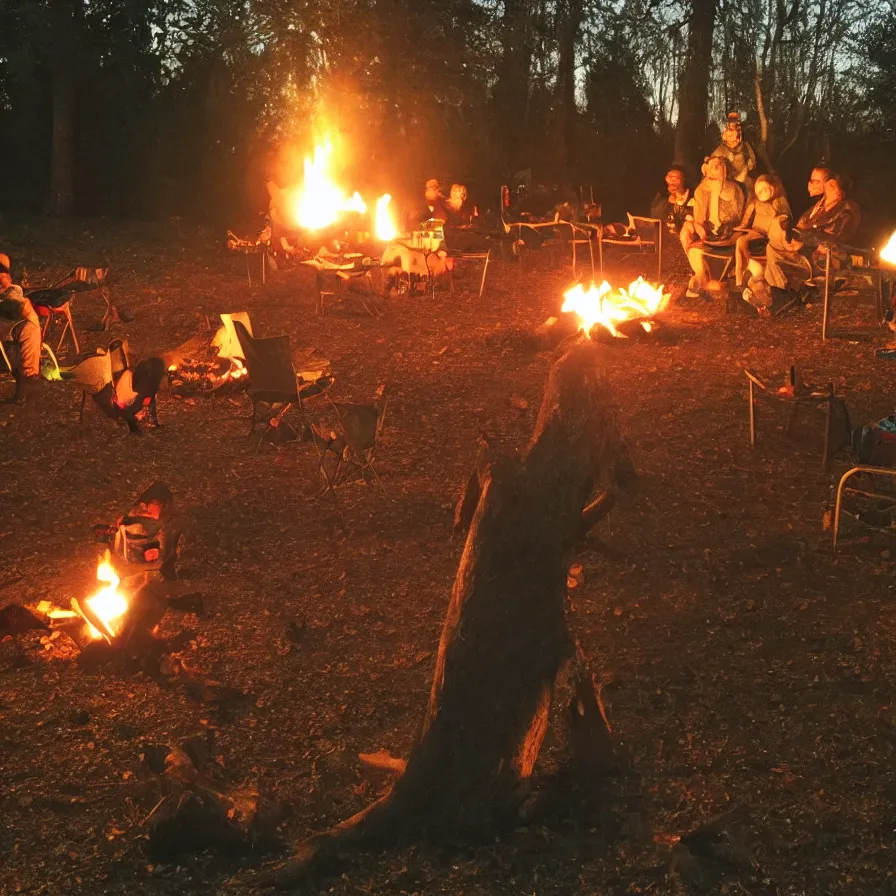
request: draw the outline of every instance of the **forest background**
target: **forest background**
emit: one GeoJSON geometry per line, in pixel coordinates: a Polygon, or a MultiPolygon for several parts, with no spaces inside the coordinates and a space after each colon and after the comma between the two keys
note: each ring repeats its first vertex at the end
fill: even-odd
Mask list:
{"type": "Polygon", "coordinates": [[[715,146],[726,111],[739,110],[762,169],[780,172],[798,210],[806,206],[805,184],[810,166],[825,162],[851,176],[870,231],[892,222],[888,197],[896,192],[896,4],[861,0],[442,0],[437,4],[400,0],[2,0],[0,17],[0,207],[5,211],[151,218],[177,217],[217,227],[266,209],[268,180],[287,186],[300,180],[302,159],[326,131],[336,140],[336,157],[353,189],[393,192],[403,199],[419,194],[426,177],[465,182],[479,205],[496,206],[499,186],[528,168],[534,181],[592,194],[610,216],[645,210],[670,161],[684,162],[695,180],[701,158],[715,146]]]}

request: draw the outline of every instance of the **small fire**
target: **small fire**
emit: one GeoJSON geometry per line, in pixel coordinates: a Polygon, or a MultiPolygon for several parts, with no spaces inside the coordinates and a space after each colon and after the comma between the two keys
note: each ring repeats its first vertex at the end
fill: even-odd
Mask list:
{"type": "Polygon", "coordinates": [[[375,234],[377,239],[386,242],[394,240],[397,236],[398,231],[389,207],[391,202],[391,195],[387,193],[383,195],[377,200],[375,218],[375,234]]]}
{"type": "MultiPolygon", "coordinates": [[[[605,280],[598,287],[593,284],[586,291],[580,283],[565,293],[562,311],[575,313],[579,318],[581,330],[589,334],[595,325],[603,325],[613,336],[620,337],[624,336],[617,329],[616,324],[631,319],[648,318],[665,309],[671,295],[663,292],[663,286],[654,286],[639,277],[625,289],[612,287],[605,280]]],[[[651,322],[643,320],[642,325],[649,332],[651,322]]]]}
{"type": "Polygon", "coordinates": [[[240,358],[231,358],[232,369],[230,371],[230,376],[234,379],[239,379],[248,375],[248,371],[240,358]]]}
{"type": "Polygon", "coordinates": [[[102,637],[113,638],[119,633],[119,622],[128,610],[128,603],[126,598],[117,590],[120,580],[110,562],[110,555],[107,551],[103,560],[99,563],[97,571],[97,579],[106,584],[91,597],[87,598],[85,602],[95,617],[107,629],[103,633],[88,621],[89,628],[94,639],[102,637]]]}
{"type": "Polygon", "coordinates": [[[887,244],[880,252],[880,259],[885,262],[892,265],[896,265],[896,230],[895,232],[891,235],[887,244]]]}
{"type": "Polygon", "coordinates": [[[305,159],[304,168],[305,179],[296,201],[296,219],[301,227],[311,230],[317,230],[328,226],[336,222],[342,213],[349,212],[365,213],[367,208],[361,196],[356,192],[348,199],[331,178],[328,171],[330,157],[332,153],[332,144],[328,141],[315,146],[313,157],[305,159]]]}

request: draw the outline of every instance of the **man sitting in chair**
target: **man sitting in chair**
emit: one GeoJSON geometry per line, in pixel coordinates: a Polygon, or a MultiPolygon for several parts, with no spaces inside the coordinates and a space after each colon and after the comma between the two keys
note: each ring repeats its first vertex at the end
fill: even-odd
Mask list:
{"type": "MultiPolygon", "coordinates": [[[[795,298],[805,302],[811,301],[817,293],[817,286],[811,282],[811,273],[823,264],[823,254],[813,255],[817,244],[828,236],[844,242],[856,236],[861,223],[861,211],[857,203],[847,198],[844,177],[826,169],[813,169],[813,175],[826,173],[821,196],[814,206],[802,215],[797,224],[798,234],[784,233],[780,243],[771,237],[767,248],[764,281],[751,281],[743,297],[756,306],[761,316],[768,316],[773,302],[786,302],[795,298]],[[798,272],[796,276],[786,270],[788,266],[798,272]],[[801,281],[801,285],[796,290],[792,286],[801,281]]],[[[814,183],[810,180],[810,193],[814,183]]]]}
{"type": "Polygon", "coordinates": [[[27,395],[40,381],[41,330],[38,316],[29,299],[25,297],[20,285],[13,284],[10,271],[10,259],[6,254],[0,254],[0,322],[9,322],[8,333],[4,334],[4,349],[9,359],[16,385],[12,401],[16,403],[24,403],[27,395]]]}
{"type": "Polygon", "coordinates": [[[681,165],[672,165],[664,176],[668,194],[658,193],[651,204],[650,213],[651,217],[661,220],[671,233],[679,233],[693,213],[694,200],[690,190],[686,185],[685,170],[681,165]]]}

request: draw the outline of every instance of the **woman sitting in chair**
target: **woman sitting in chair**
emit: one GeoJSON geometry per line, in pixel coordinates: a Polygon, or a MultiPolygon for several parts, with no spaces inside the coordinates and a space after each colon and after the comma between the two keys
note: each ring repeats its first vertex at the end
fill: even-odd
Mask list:
{"type": "Polygon", "coordinates": [[[0,319],[12,323],[4,337],[4,350],[8,356],[16,387],[12,402],[23,403],[29,391],[40,382],[41,331],[38,316],[31,302],[24,294],[21,286],[12,283],[9,256],[0,253],[0,319]]]}
{"type": "Polygon", "coordinates": [[[693,272],[686,294],[688,298],[696,298],[707,293],[711,275],[709,267],[704,255],[704,242],[713,242],[721,244],[733,243],[734,227],[741,222],[744,210],[745,198],[741,185],[730,178],[726,161],[720,157],[709,157],[703,166],[704,178],[694,193],[694,219],[681,230],[681,240],[693,272]]]}
{"type": "Polygon", "coordinates": [[[735,242],[735,282],[738,287],[745,286],[747,278],[760,276],[763,269],[759,262],[751,260],[751,255],[763,254],[769,241],[770,229],[776,223],[780,233],[785,233],[790,226],[792,213],[780,178],[776,175],[768,174],[757,177],[754,186],[754,194],[748,202],[741,225],[745,231],[735,242]]]}

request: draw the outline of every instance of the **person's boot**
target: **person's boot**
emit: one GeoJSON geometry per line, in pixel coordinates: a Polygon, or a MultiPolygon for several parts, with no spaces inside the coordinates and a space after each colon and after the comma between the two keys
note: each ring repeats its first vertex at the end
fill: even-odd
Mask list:
{"type": "Polygon", "coordinates": [[[27,377],[20,373],[14,374],[15,382],[15,390],[13,395],[8,401],[13,404],[22,405],[32,398],[35,392],[40,386],[41,377],[39,375],[27,377]]]}

